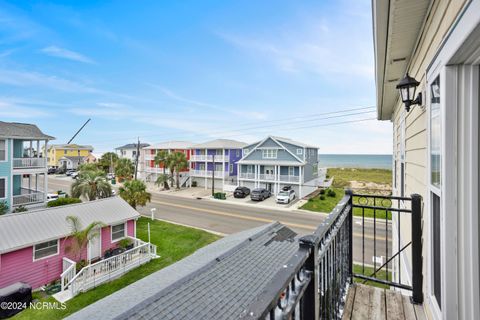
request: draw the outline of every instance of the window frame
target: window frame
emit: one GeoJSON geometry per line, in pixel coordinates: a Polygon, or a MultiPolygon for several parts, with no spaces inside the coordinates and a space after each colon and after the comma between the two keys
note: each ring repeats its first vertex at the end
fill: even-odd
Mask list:
{"type": "Polygon", "coordinates": [[[278,155],[278,149],[270,148],[264,148],[266,149],[262,149],[262,158],[265,159],[277,159],[278,155]]]}
{"type": "Polygon", "coordinates": [[[0,139],[0,141],[4,141],[4,152],[5,156],[3,160],[1,159],[0,158],[0,162],[7,162],[8,160],[8,139],[4,138],[0,139]]]}
{"type": "Polygon", "coordinates": [[[4,180],[4,193],[5,193],[4,197],[0,197],[1,200],[3,200],[7,199],[7,178],[9,177],[4,176],[0,176],[0,180],[4,180]]]}
{"type": "Polygon", "coordinates": [[[56,240],[50,240],[35,244],[32,247],[32,254],[33,262],[41,260],[58,255],[59,255],[60,244],[59,243],[59,239],[54,239],[56,240]],[[35,254],[36,252],[36,246],[39,245],[50,242],[54,242],[52,241],[56,241],[56,246],[57,248],[56,253],[51,254],[43,257],[38,258],[37,259],[35,254]]]}
{"type": "Polygon", "coordinates": [[[113,225],[110,226],[111,243],[114,243],[119,241],[127,237],[127,223],[125,222],[121,223],[120,223],[113,225]],[[124,227],[123,231],[124,236],[117,239],[113,239],[113,227],[120,226],[118,225],[123,225],[124,227]]]}
{"type": "Polygon", "coordinates": [[[297,148],[296,151],[296,155],[303,155],[303,149],[301,148],[297,148]]]}

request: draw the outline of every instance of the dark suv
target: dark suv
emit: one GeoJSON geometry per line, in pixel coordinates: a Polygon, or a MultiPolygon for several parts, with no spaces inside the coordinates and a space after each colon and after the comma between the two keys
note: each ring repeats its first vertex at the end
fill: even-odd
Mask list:
{"type": "Polygon", "coordinates": [[[266,189],[262,188],[257,188],[252,191],[250,195],[251,199],[251,200],[258,201],[262,201],[271,196],[271,192],[266,189]]]}
{"type": "Polygon", "coordinates": [[[250,189],[246,187],[238,187],[233,191],[235,192],[233,194],[235,198],[244,198],[250,194],[250,189]]]}

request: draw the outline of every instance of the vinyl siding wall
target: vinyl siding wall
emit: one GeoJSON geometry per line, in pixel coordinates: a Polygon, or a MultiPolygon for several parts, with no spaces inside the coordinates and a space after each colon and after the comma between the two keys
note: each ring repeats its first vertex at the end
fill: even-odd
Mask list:
{"type": "MultiPolygon", "coordinates": [[[[34,289],[49,283],[59,278],[62,272],[62,258],[66,257],[72,260],[76,260],[78,258],[67,252],[67,248],[71,243],[71,238],[63,238],[59,240],[59,254],[35,261],[33,261],[33,246],[6,253],[0,255],[0,288],[4,287],[19,281],[25,282],[31,285],[34,289]]],[[[110,241],[111,237],[110,226],[102,228],[102,255],[108,248],[114,248],[118,245],[110,241]]],[[[127,221],[127,235],[134,237],[134,220],[127,221]]],[[[87,259],[87,248],[84,248],[81,254],[81,259],[87,259]]]]}
{"type": "MultiPolygon", "coordinates": [[[[11,176],[12,165],[11,160],[11,156],[12,140],[7,138],[6,141],[6,161],[0,161],[0,177],[6,179],[5,184],[5,197],[4,199],[0,199],[0,201],[5,201],[9,208],[10,210],[11,208],[10,198],[12,185],[11,176]]],[[[2,139],[1,136],[0,139],[2,139]]]]}
{"type": "MultiPolygon", "coordinates": [[[[428,150],[427,129],[428,117],[425,107],[414,106],[409,113],[404,113],[404,105],[398,97],[392,119],[394,128],[393,143],[394,148],[393,153],[396,163],[394,173],[394,181],[396,181],[396,189],[394,185],[394,194],[399,196],[401,191],[400,158],[402,147],[402,118],[405,122],[405,135],[404,139],[405,151],[405,195],[408,196],[414,193],[420,194],[425,201],[427,193],[427,154],[428,150]]],[[[426,84],[426,71],[440,47],[441,43],[467,0],[438,0],[433,2],[431,10],[427,15],[426,22],[420,37],[419,44],[410,61],[409,74],[421,83],[417,92],[425,92],[426,84]]],[[[402,219],[401,228],[402,232],[401,237],[404,244],[410,242],[410,232],[411,228],[409,219],[402,219]]],[[[424,239],[423,244],[424,261],[423,265],[424,283],[424,292],[428,293],[425,285],[428,280],[427,276],[431,273],[427,271],[426,255],[430,250],[424,239]]],[[[428,225],[428,214],[424,213],[422,217],[424,226],[428,225]]],[[[411,251],[409,250],[404,257],[411,262],[411,251]]],[[[425,304],[428,316],[432,319],[432,314],[427,304],[425,304]]],[[[427,230],[424,229],[423,236],[425,240],[427,230]]],[[[394,234],[394,244],[396,238],[394,234]]],[[[412,270],[404,270],[410,272],[412,270]]]]}

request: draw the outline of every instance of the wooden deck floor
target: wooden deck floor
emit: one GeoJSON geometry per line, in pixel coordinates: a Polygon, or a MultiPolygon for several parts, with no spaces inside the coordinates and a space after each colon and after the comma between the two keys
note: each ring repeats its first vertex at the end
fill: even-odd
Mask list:
{"type": "Polygon", "coordinates": [[[422,305],[415,305],[410,302],[410,297],[403,295],[396,291],[383,289],[360,284],[354,284],[349,290],[342,319],[351,320],[363,319],[406,320],[424,320],[426,319],[422,305]]]}

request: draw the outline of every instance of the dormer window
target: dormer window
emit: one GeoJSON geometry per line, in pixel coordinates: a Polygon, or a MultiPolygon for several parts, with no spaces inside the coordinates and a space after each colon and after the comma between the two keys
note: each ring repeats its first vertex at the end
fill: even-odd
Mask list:
{"type": "Polygon", "coordinates": [[[262,155],[264,159],[276,159],[277,157],[277,149],[263,149],[262,151],[262,155]]]}
{"type": "Polygon", "coordinates": [[[298,148],[296,153],[298,154],[296,155],[302,155],[303,153],[303,149],[299,148],[298,148]]]}
{"type": "Polygon", "coordinates": [[[249,149],[247,148],[246,147],[243,151],[245,156],[246,155],[249,153],[249,149]]]}

